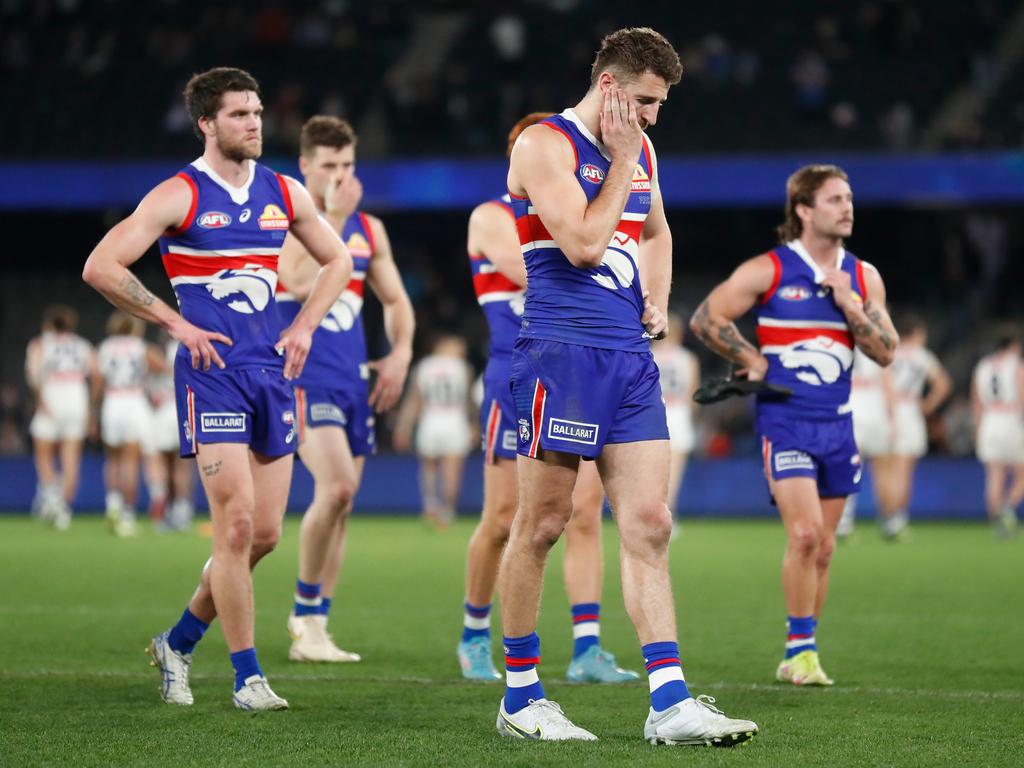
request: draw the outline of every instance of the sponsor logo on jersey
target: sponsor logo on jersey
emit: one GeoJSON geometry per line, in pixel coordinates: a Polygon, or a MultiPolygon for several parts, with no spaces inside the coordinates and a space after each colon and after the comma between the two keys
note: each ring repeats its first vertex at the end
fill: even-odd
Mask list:
{"type": "Polygon", "coordinates": [[[812,295],[811,290],[805,286],[795,285],[787,285],[778,290],[778,295],[780,299],[793,302],[804,301],[810,299],[812,295]]]}
{"type": "Polygon", "coordinates": [[[353,255],[362,255],[369,254],[371,250],[368,240],[359,232],[355,232],[350,235],[345,244],[353,255]]]}
{"type": "Polygon", "coordinates": [[[232,218],[229,214],[218,211],[210,211],[201,214],[197,220],[197,225],[202,228],[209,229],[217,229],[229,226],[232,222],[232,218]]]}
{"type": "Polygon", "coordinates": [[[584,180],[594,184],[599,184],[603,182],[605,175],[604,171],[596,165],[588,163],[580,167],[579,172],[580,175],[584,180]]]}
{"type": "Polygon", "coordinates": [[[221,432],[240,433],[246,431],[246,414],[222,412],[200,413],[201,423],[201,430],[206,433],[215,432],[221,432]]]}
{"type": "Polygon", "coordinates": [[[528,443],[531,439],[531,434],[529,424],[526,419],[518,419],[518,437],[521,442],[528,443]]]}
{"type": "Polygon", "coordinates": [[[650,177],[639,163],[636,165],[631,185],[631,191],[636,192],[649,192],[651,189],[651,184],[650,177]]]}
{"type": "Polygon", "coordinates": [[[517,436],[515,430],[505,430],[502,434],[502,447],[504,450],[515,451],[517,447],[517,436]]]}
{"type": "Polygon", "coordinates": [[[814,469],[814,462],[810,455],[802,451],[794,450],[777,452],[774,456],[774,464],[776,472],[800,469],[814,469]]]}
{"type": "Polygon", "coordinates": [[[347,421],[341,408],[334,404],[330,403],[315,403],[310,405],[310,413],[312,421],[330,421],[345,425],[347,421]]]}
{"type": "Polygon", "coordinates": [[[552,418],[548,422],[548,438],[591,445],[596,445],[599,425],[552,418]]]}
{"type": "Polygon", "coordinates": [[[251,215],[251,208],[245,208],[241,213],[239,217],[239,223],[245,223],[250,219],[251,215]]]}
{"type": "Polygon", "coordinates": [[[261,230],[287,230],[289,226],[288,218],[284,212],[277,206],[273,204],[267,204],[258,219],[258,225],[261,230]]]}

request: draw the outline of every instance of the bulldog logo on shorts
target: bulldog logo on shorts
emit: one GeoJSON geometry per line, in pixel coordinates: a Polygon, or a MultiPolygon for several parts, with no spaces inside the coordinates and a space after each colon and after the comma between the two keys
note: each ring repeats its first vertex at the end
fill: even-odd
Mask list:
{"type": "Polygon", "coordinates": [[[519,419],[518,422],[519,426],[518,431],[519,440],[522,442],[529,442],[531,438],[529,425],[526,419],[519,419]]]}

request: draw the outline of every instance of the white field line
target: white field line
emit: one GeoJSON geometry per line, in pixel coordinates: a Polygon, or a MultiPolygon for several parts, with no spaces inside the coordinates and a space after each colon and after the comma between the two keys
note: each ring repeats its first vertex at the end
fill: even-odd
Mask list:
{"type": "MultiPolygon", "coordinates": [[[[948,700],[985,700],[1024,701],[1024,690],[1001,690],[993,691],[958,689],[924,689],[866,686],[845,686],[837,685],[821,691],[834,694],[880,696],[899,696],[915,698],[936,698],[948,700]]],[[[275,681],[343,684],[347,682],[360,683],[391,684],[397,683],[423,685],[481,687],[480,682],[449,678],[435,678],[411,676],[351,676],[343,673],[335,675],[302,675],[274,673],[269,676],[275,681]]],[[[43,678],[146,679],[154,678],[156,673],[152,671],[101,670],[88,672],[54,669],[38,669],[14,670],[0,669],[0,679],[23,680],[43,678]]],[[[722,682],[699,685],[710,690],[773,692],[784,694],[795,694],[795,687],[779,684],[722,682]]],[[[230,675],[226,674],[194,674],[189,677],[193,681],[221,681],[230,679],[230,675]]],[[[563,682],[554,678],[548,678],[553,682],[563,682]]]]}

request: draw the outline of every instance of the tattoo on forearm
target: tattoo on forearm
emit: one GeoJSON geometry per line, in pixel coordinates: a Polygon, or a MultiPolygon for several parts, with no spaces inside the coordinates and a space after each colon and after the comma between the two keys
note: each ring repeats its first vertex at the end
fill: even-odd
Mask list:
{"type": "Polygon", "coordinates": [[[203,475],[206,477],[212,477],[218,474],[222,465],[222,460],[219,460],[211,464],[203,465],[202,468],[203,475]]]}
{"type": "Polygon", "coordinates": [[[132,303],[137,306],[148,307],[153,304],[155,298],[133,275],[129,273],[124,278],[119,286],[121,295],[132,303]]]}
{"type": "Polygon", "coordinates": [[[715,352],[736,362],[740,362],[741,356],[745,353],[757,352],[756,348],[741,336],[734,322],[720,323],[712,320],[706,300],[698,308],[693,317],[692,324],[700,339],[715,352]]]}
{"type": "Polygon", "coordinates": [[[863,310],[867,323],[854,319],[848,318],[849,328],[854,337],[855,343],[863,349],[866,354],[877,361],[879,357],[878,350],[873,340],[877,335],[878,343],[888,352],[892,351],[896,343],[888,331],[881,311],[874,307],[869,301],[864,303],[863,310]]]}

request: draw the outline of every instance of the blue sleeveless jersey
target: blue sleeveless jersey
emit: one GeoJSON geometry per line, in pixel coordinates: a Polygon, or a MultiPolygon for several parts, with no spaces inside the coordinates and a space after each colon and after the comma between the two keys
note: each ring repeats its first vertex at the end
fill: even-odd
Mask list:
{"type": "MultiPolygon", "coordinates": [[[[553,239],[528,199],[512,196],[512,205],[528,275],[525,309],[520,332],[520,337],[551,340],[593,347],[638,352],[649,351],[648,337],[642,324],[643,301],[638,268],[639,243],[644,222],[650,210],[652,169],[649,145],[645,136],[643,148],[637,160],[630,194],[620,221],[606,251],[602,265],[596,268],[579,268],[572,265],[553,239]]],[[[573,147],[576,159],[576,179],[590,202],[598,195],[611,163],[605,148],[570,109],[539,123],[563,134],[573,147]]]]}
{"type": "MultiPolygon", "coordinates": [[[[252,368],[283,368],[283,361],[274,348],[282,329],[272,300],[276,289],[278,255],[294,214],[284,177],[251,160],[249,181],[239,189],[228,185],[200,158],[177,174],[192,188],[192,202],[189,214],[178,229],[170,231],[158,240],[165,270],[174,289],[182,317],[201,329],[223,333],[234,342],[230,345],[212,342],[229,370],[252,368]]],[[[190,359],[190,352],[181,344],[177,357],[190,359]]],[[[216,373],[219,369],[212,367],[208,373],[216,373]]]]}
{"type": "MultiPolygon", "coordinates": [[[[525,290],[500,272],[484,254],[469,254],[469,258],[475,294],[488,322],[490,339],[488,360],[509,362],[515,340],[519,333],[524,307],[525,290]]],[[[487,202],[502,207],[510,215],[510,223],[515,222],[510,197],[506,195],[487,202]]]]}
{"type": "MultiPolygon", "coordinates": [[[[302,373],[294,384],[312,390],[347,388],[353,384],[368,378],[366,367],[367,349],[361,311],[363,306],[366,276],[375,248],[370,222],[364,213],[357,211],[346,220],[340,233],[353,258],[353,270],[349,283],[314,332],[312,345],[302,373]]],[[[301,303],[287,291],[287,286],[281,285],[276,297],[282,325],[286,327],[292,323],[301,309],[301,303]]]]}
{"type": "MultiPolygon", "coordinates": [[[[834,301],[831,291],[819,287],[824,275],[798,240],[773,249],[769,254],[775,264],[775,275],[772,286],[762,297],[756,310],[758,343],[769,364],[765,380],[791,388],[794,395],[781,401],[766,395],[758,398],[758,412],[764,414],[788,415],[797,418],[812,416],[825,417],[848,413],[854,348],[854,340],[845,317],[834,301]]],[[[850,274],[853,292],[863,300],[867,299],[862,261],[842,249],[836,267],[850,274]]]]}

